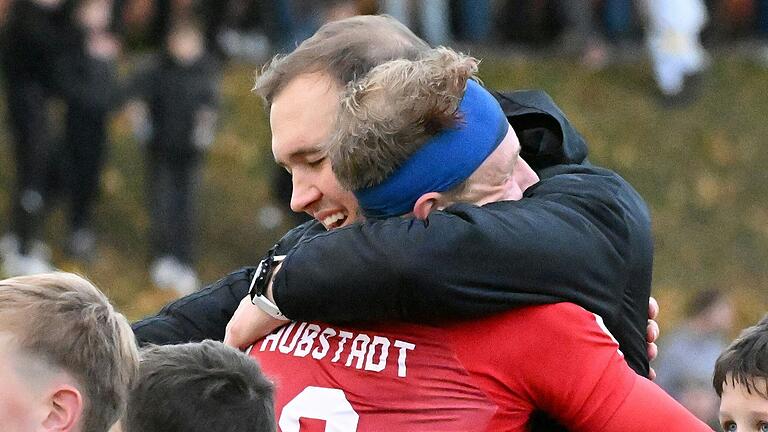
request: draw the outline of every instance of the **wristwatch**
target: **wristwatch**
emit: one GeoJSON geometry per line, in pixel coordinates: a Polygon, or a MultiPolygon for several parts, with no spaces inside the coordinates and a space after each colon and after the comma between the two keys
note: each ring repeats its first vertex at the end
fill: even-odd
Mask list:
{"type": "Polygon", "coordinates": [[[252,303],[274,318],[286,321],[291,320],[284,316],[275,303],[270,300],[266,295],[267,288],[273,273],[276,266],[285,259],[285,255],[275,255],[275,251],[276,247],[273,247],[261,261],[255,271],[249,289],[249,294],[252,303]]]}

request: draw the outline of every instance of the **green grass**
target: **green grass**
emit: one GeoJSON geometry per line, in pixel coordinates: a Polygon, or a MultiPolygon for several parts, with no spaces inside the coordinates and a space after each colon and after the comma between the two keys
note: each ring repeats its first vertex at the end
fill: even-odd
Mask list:
{"type": "MultiPolygon", "coordinates": [[[[481,78],[493,89],[542,88],[548,91],[591,144],[591,161],[616,170],[635,185],[648,202],[653,215],[656,246],[654,293],[660,298],[664,326],[677,321],[682,304],[692,291],[709,286],[719,286],[734,293],[740,327],[755,321],[768,309],[768,173],[764,168],[768,162],[768,97],[768,72],[737,58],[717,58],[706,81],[703,97],[687,109],[665,110],[658,106],[648,65],[642,63],[616,65],[595,73],[573,62],[557,59],[517,60],[485,58],[481,66],[481,78]]],[[[266,231],[257,222],[257,209],[270,201],[269,181],[271,157],[268,126],[259,99],[250,93],[255,67],[244,65],[231,66],[225,79],[221,129],[207,162],[202,198],[199,269],[203,279],[210,282],[241,265],[254,263],[289,226],[266,231]]],[[[132,319],[155,311],[171,297],[152,288],[146,275],[148,218],[144,208],[142,150],[129,134],[126,120],[117,114],[112,124],[112,143],[109,162],[102,181],[102,198],[96,213],[96,227],[100,234],[98,259],[88,266],[67,261],[60,252],[65,233],[61,211],[51,216],[47,228],[58,266],[66,270],[81,271],[101,286],[132,319]]],[[[13,171],[9,145],[0,145],[0,215],[8,219],[8,198],[13,171]]],[[[0,130],[2,142],[9,143],[6,131],[0,130]]]]}

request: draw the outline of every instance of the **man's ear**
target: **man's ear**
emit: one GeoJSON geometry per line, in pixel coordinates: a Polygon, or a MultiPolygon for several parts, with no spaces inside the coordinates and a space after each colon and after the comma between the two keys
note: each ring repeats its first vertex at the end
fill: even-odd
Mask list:
{"type": "Polygon", "coordinates": [[[413,212],[414,216],[418,219],[423,220],[427,218],[430,213],[434,210],[438,210],[439,204],[443,194],[436,192],[430,192],[423,195],[418,199],[414,205],[413,212]]]}
{"type": "Polygon", "coordinates": [[[82,396],[80,392],[75,386],[64,384],[56,387],[52,392],[48,401],[49,407],[49,412],[42,424],[46,431],[57,432],[67,432],[76,431],[79,422],[83,412],[84,404],[82,396]]]}

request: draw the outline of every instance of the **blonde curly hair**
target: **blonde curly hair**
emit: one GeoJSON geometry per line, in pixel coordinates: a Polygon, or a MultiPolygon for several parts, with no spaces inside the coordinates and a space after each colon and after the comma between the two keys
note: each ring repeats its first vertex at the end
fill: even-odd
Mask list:
{"type": "Polygon", "coordinates": [[[439,47],[428,51],[421,58],[414,60],[400,59],[387,62],[376,67],[360,79],[349,83],[343,93],[337,118],[335,131],[330,140],[328,154],[332,164],[333,170],[343,187],[353,191],[377,185],[383,181],[429,139],[444,130],[455,127],[462,121],[458,109],[469,79],[476,79],[479,60],[444,47],[439,47]]]}

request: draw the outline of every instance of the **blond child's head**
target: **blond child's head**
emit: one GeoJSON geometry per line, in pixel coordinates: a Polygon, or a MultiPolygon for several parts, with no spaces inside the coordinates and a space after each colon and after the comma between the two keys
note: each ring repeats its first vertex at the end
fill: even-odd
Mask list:
{"type": "Polygon", "coordinates": [[[112,307],[105,295],[86,279],[70,273],[51,273],[0,280],[0,415],[0,428],[3,432],[42,431],[73,432],[106,432],[124,411],[130,384],[138,373],[138,355],[133,334],[127,320],[112,307]]]}
{"type": "Polygon", "coordinates": [[[727,432],[768,432],[768,314],[754,326],[744,330],[736,340],[721,354],[716,363],[713,382],[716,391],[721,398],[719,417],[723,430],[727,432]]]}

